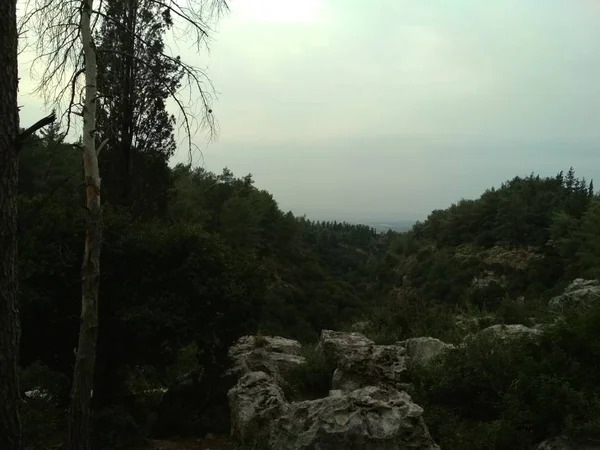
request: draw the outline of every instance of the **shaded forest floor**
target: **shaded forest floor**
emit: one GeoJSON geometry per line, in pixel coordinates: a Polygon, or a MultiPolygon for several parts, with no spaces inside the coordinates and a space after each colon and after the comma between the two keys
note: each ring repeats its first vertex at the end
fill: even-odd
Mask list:
{"type": "Polygon", "coordinates": [[[167,440],[150,440],[144,450],[235,450],[235,444],[229,436],[212,436],[210,435],[203,438],[186,438],[167,440]]]}

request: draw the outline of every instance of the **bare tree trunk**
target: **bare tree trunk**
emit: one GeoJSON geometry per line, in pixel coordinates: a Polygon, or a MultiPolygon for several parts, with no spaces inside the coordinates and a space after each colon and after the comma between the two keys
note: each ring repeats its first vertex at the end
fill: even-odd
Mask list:
{"type": "Polygon", "coordinates": [[[91,32],[91,15],[93,7],[93,0],[86,0],[82,9],[80,28],[85,61],[85,96],[83,112],[83,133],[82,140],[87,214],[85,246],[82,267],[82,304],[80,330],[74,373],[69,414],[69,450],[90,450],[90,435],[91,399],[95,366],[98,329],[98,299],[100,268],[100,255],[102,240],[102,212],[100,198],[100,180],[98,162],[95,144],[97,77],[96,55],[91,32]]]}
{"type": "Polygon", "coordinates": [[[17,57],[18,39],[16,15],[16,0],[0,0],[0,7],[0,450],[22,450],[21,427],[19,413],[20,395],[18,371],[20,336],[20,325],[18,305],[17,249],[18,245],[17,226],[18,143],[19,121],[17,100],[18,80],[18,64],[17,57]]]}

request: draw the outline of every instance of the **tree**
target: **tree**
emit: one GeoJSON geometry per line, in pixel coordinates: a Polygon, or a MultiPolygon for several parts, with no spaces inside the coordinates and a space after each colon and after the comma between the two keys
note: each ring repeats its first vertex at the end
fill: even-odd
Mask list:
{"type": "Polygon", "coordinates": [[[134,0],[124,1],[112,0],[107,2],[106,15],[112,18],[103,22],[98,38],[100,103],[98,121],[98,132],[100,140],[107,139],[107,144],[99,158],[105,185],[103,192],[106,201],[130,208],[136,216],[143,215],[147,216],[166,211],[167,193],[170,179],[167,162],[175,151],[176,146],[173,134],[175,119],[165,111],[166,99],[179,88],[183,74],[177,61],[171,61],[163,55],[164,47],[162,36],[173,24],[169,14],[161,14],[161,7],[151,0],[134,0]],[[143,42],[136,40],[136,35],[143,37],[143,42]],[[137,60],[144,60],[144,65],[137,60]]]}
{"type": "MultiPolygon", "coordinates": [[[[82,289],[80,330],[74,370],[69,415],[69,429],[68,448],[72,450],[86,450],[90,448],[89,432],[90,428],[91,403],[98,331],[98,298],[100,274],[100,253],[103,233],[98,154],[106,142],[106,138],[97,146],[98,71],[97,62],[97,47],[94,41],[94,30],[97,23],[112,22],[128,28],[109,13],[105,4],[91,0],[68,2],[61,0],[36,0],[32,2],[33,9],[25,13],[25,23],[32,22],[38,39],[37,43],[38,59],[46,65],[39,82],[39,91],[43,93],[46,99],[53,98],[58,104],[68,93],[69,105],[66,113],[69,131],[71,114],[78,114],[83,118],[82,137],[80,146],[83,157],[85,194],[86,198],[86,231],[81,280],[82,289]],[[82,100],[75,102],[78,77],[84,75],[82,100]],[[73,71],[69,83],[65,85],[65,78],[69,70],[73,71]]],[[[207,34],[207,13],[218,13],[227,6],[225,0],[210,0],[200,1],[193,5],[184,5],[174,1],[165,4],[162,0],[151,0],[154,4],[160,6],[163,15],[177,18],[195,31],[198,45],[205,41],[207,34]]],[[[203,107],[202,124],[207,124],[212,136],[216,132],[210,104],[213,96],[204,89],[206,73],[162,51],[162,55],[177,66],[197,89],[203,107]]],[[[176,92],[171,90],[170,95],[174,98],[181,110],[191,152],[191,121],[194,115],[185,109],[176,92]]],[[[114,49],[102,49],[102,52],[120,54],[134,59],[137,64],[149,66],[148,62],[126,51],[114,49]]],[[[135,41],[148,46],[145,37],[134,30],[129,30],[135,41]]]]}
{"type": "Polygon", "coordinates": [[[16,0],[11,0],[0,3],[0,63],[3,71],[0,75],[0,448],[9,450],[20,449],[22,445],[19,411],[20,394],[19,389],[19,350],[21,334],[18,303],[18,276],[17,272],[18,230],[17,201],[19,156],[20,144],[42,127],[55,121],[54,113],[40,120],[26,130],[19,130],[19,110],[17,102],[18,84],[18,32],[16,14],[16,0]]]}
{"type": "Polygon", "coordinates": [[[21,427],[19,415],[19,386],[18,369],[20,329],[17,300],[18,291],[17,264],[17,195],[18,173],[18,141],[19,123],[17,99],[18,75],[17,55],[18,39],[16,12],[16,0],[8,0],[0,3],[0,176],[0,448],[8,450],[20,450],[22,445],[21,440],[21,427]]]}

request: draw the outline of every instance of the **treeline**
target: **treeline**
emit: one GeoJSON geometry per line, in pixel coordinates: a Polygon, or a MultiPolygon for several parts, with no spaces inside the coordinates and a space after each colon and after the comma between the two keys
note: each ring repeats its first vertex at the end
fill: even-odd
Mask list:
{"type": "MultiPolygon", "coordinates": [[[[281,211],[270,193],[256,188],[251,175],[236,177],[226,168],[218,175],[199,168],[180,165],[168,170],[168,177],[154,177],[150,170],[140,174],[137,183],[152,183],[152,190],[134,190],[129,203],[123,201],[118,188],[108,189],[104,201],[104,242],[102,247],[98,355],[95,396],[95,411],[123,403],[128,396],[128,380],[142,368],[150,379],[165,387],[172,379],[172,370],[181,349],[192,345],[197,348],[196,363],[216,371],[225,367],[227,347],[241,334],[258,332],[285,335],[305,341],[315,340],[322,328],[338,328],[365,310],[371,297],[380,293],[374,262],[381,245],[374,229],[357,224],[316,222],[281,211]],[[165,199],[164,208],[143,206],[160,204],[159,199],[165,199]]],[[[23,152],[20,177],[22,338],[22,366],[40,365],[64,379],[58,396],[64,405],[67,399],[79,323],[81,249],[84,236],[83,186],[80,174],[81,161],[76,146],[65,143],[56,127],[29,142],[23,152]]]]}

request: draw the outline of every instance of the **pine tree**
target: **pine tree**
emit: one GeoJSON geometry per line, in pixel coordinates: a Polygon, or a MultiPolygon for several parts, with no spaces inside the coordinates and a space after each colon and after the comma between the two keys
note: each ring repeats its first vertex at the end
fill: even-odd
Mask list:
{"type": "Polygon", "coordinates": [[[104,196],[107,202],[127,207],[137,216],[150,216],[166,210],[167,194],[170,180],[167,163],[177,147],[173,135],[175,120],[165,109],[166,99],[179,88],[182,72],[176,63],[163,55],[164,45],[162,35],[172,24],[170,16],[161,12],[156,3],[149,0],[108,0],[106,14],[112,20],[105,20],[98,36],[100,103],[98,118],[99,141],[107,140],[107,145],[100,155],[101,170],[105,188],[104,196]]]}
{"type": "Polygon", "coordinates": [[[18,240],[17,229],[18,142],[19,122],[17,99],[18,78],[17,71],[17,56],[18,38],[16,18],[16,0],[0,1],[0,194],[0,447],[4,450],[18,450],[22,448],[21,433],[18,365],[19,359],[20,325],[17,298],[18,294],[17,255],[18,240]]]}

